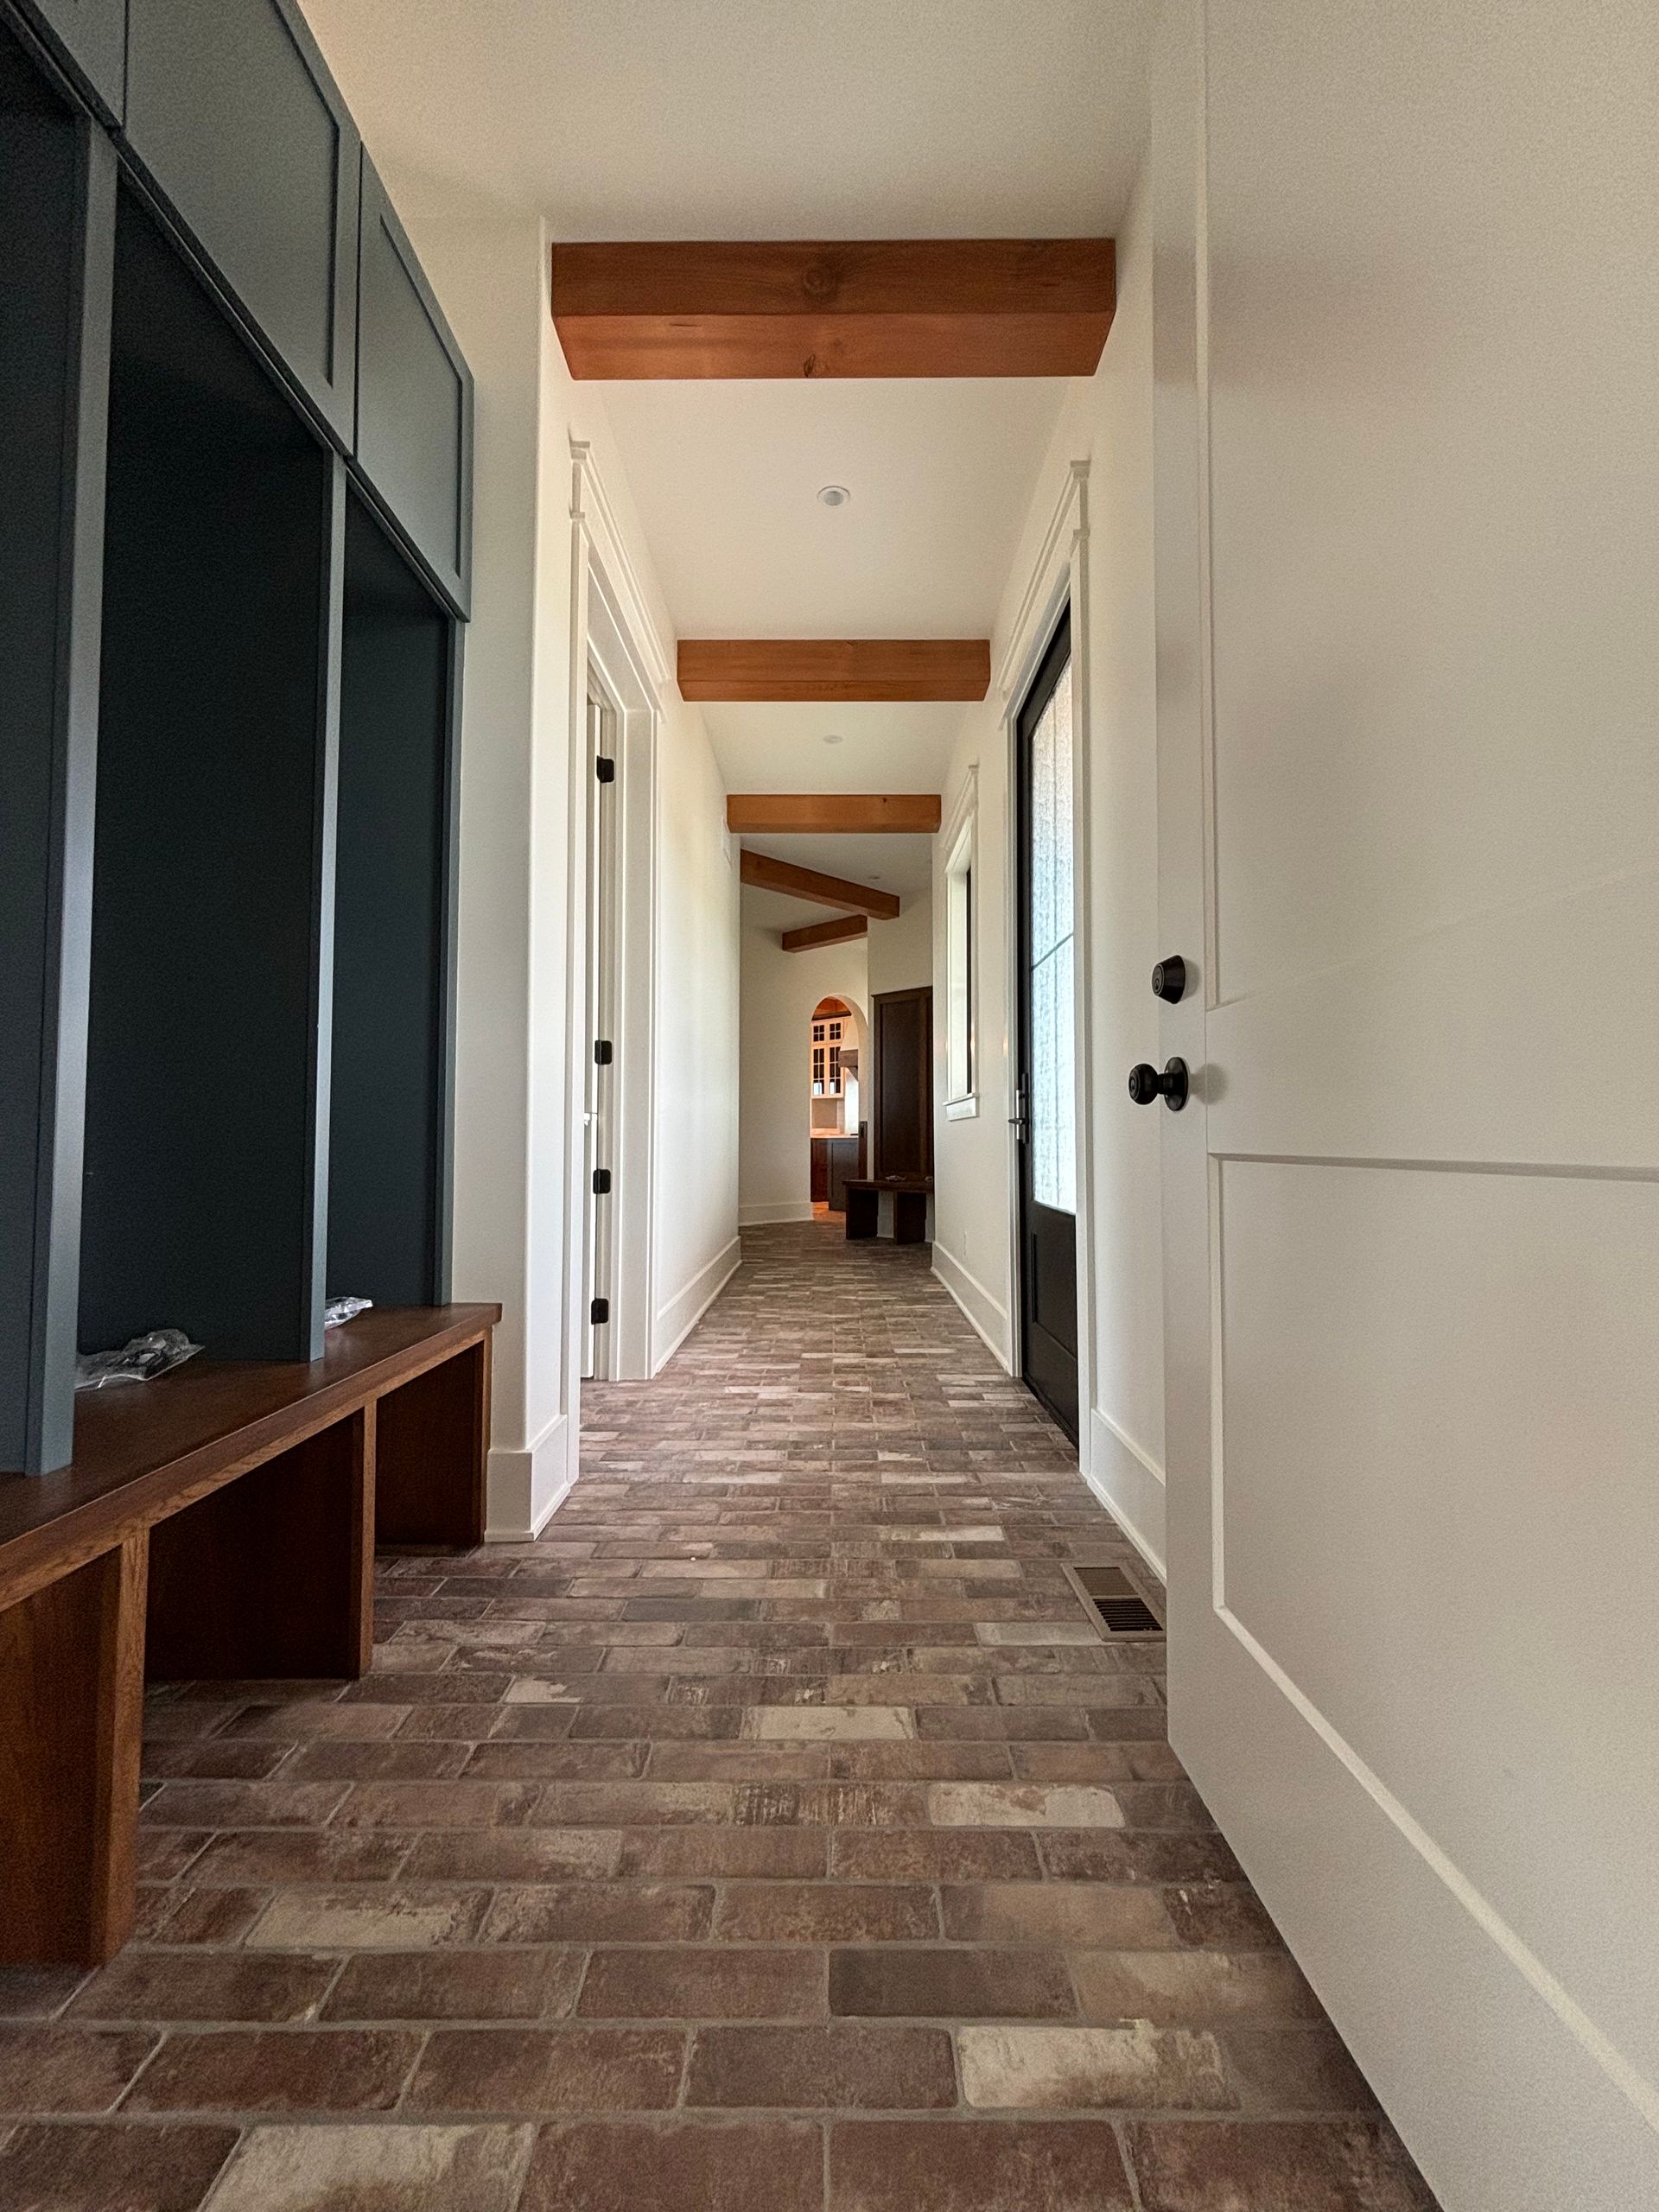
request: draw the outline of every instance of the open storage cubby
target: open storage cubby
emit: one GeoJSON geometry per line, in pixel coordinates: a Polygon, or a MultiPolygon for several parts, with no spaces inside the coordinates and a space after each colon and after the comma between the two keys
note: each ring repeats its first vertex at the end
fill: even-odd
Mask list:
{"type": "Polygon", "coordinates": [[[80,1290],[81,1346],[102,1350],[160,1325],[181,1326],[217,1357],[314,1359],[321,1349],[320,1037],[325,1041],[331,812],[331,565],[340,551],[344,471],[294,410],[147,211],[124,188],[116,227],[80,1290]]]}
{"type": "Polygon", "coordinates": [[[452,918],[449,894],[454,799],[453,700],[459,646],[457,621],[423,582],[366,504],[353,492],[346,499],[338,780],[327,1247],[327,1289],[397,1306],[437,1304],[448,1295],[448,1183],[452,918]]]}
{"type": "Polygon", "coordinates": [[[318,1363],[326,1292],[358,1293],[410,1320],[448,1298],[457,674],[469,578],[473,379],[295,0],[0,0],[0,1483],[69,1473],[77,1459],[75,1357],[172,1325],[221,1362],[318,1363]]]}

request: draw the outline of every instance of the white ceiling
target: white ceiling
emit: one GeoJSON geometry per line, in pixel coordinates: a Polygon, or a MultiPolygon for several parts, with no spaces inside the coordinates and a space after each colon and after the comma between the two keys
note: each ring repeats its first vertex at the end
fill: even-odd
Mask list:
{"type": "Polygon", "coordinates": [[[305,0],[305,10],[379,163],[548,217],[563,239],[1086,235],[1113,228],[1122,212],[1144,127],[1144,11],[1138,0],[305,0]]]}
{"type": "Polygon", "coordinates": [[[741,895],[745,924],[778,931],[820,924],[837,918],[830,910],[820,905],[790,898],[778,893],[745,886],[741,895]]]}
{"type": "Polygon", "coordinates": [[[938,793],[963,709],[948,702],[828,704],[709,702],[701,708],[730,791],[805,793],[830,791],[905,793],[938,793]],[[826,735],[838,735],[842,742],[832,747],[823,741],[826,735]]]}
{"type": "MultiPolygon", "coordinates": [[[[464,202],[539,213],[563,240],[1087,235],[1112,232],[1120,219],[1145,134],[1145,0],[304,0],[307,15],[404,211],[464,202]]],[[[841,380],[607,384],[601,390],[672,621],[685,636],[986,636],[1066,386],[1059,380],[841,380]],[[851,489],[850,505],[825,510],[815,495],[829,481],[851,489]]],[[[939,791],[961,708],[710,706],[703,710],[728,790],[939,791]],[[839,749],[816,741],[825,728],[844,734],[839,749]]],[[[860,877],[849,839],[819,840],[809,864],[860,877]]],[[[927,868],[879,839],[888,865],[923,882],[927,868]]]]}
{"type": "Polygon", "coordinates": [[[674,625],[684,636],[983,636],[988,632],[1032,490],[1067,386],[1062,379],[823,380],[608,384],[605,398],[674,625]],[[836,510],[819,505],[816,493],[828,483],[846,486],[852,500],[836,510]]]}
{"type": "MultiPolygon", "coordinates": [[[[745,849],[868,887],[906,894],[928,888],[931,883],[933,838],[927,835],[825,833],[813,836],[744,836],[740,842],[745,849]]],[[[829,910],[819,908],[818,918],[826,918],[829,910]]]]}

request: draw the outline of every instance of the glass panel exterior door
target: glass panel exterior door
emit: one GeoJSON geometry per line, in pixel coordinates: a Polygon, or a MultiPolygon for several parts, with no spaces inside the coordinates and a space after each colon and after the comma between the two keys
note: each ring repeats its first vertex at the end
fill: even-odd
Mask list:
{"type": "Polygon", "coordinates": [[[1027,955],[1030,1006],[1030,1106],[1033,1193],[1039,1204],[1076,1216],[1073,953],[1071,669],[1068,659],[1032,734],[1028,864],[1031,895],[1027,955]]]}
{"type": "Polygon", "coordinates": [[[1061,622],[1020,709],[1016,725],[1016,802],[1019,904],[1019,1088],[1021,1363],[1025,1380],[1070,1436],[1077,1437],[1078,1419],[1076,1188],[1074,942],[1073,692],[1068,619],[1061,622]]]}

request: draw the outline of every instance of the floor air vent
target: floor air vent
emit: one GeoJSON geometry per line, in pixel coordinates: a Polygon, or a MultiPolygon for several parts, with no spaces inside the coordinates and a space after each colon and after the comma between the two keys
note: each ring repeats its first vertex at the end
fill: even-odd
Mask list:
{"type": "Polygon", "coordinates": [[[1101,1566],[1081,1566],[1068,1570],[1085,1601],[1109,1634],[1162,1634],[1164,1625],[1121,1568],[1101,1566]]]}
{"type": "Polygon", "coordinates": [[[1109,1631],[1117,1634],[1141,1632],[1161,1632],[1161,1624],[1151,1610],[1140,1597],[1125,1598],[1098,1598],[1092,1600],[1096,1611],[1109,1631]]]}

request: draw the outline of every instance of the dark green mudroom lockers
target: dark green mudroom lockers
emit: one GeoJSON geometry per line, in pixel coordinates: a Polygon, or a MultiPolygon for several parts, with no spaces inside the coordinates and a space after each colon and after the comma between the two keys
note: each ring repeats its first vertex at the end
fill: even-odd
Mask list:
{"type": "Polygon", "coordinates": [[[447,1296],[457,711],[470,556],[472,379],[312,38],[289,0],[0,0],[0,461],[8,487],[0,550],[0,696],[6,727],[5,803],[0,822],[0,1471],[48,1471],[72,1453],[74,1356],[161,1325],[184,1327],[215,1356],[309,1360],[321,1350],[325,1294],[427,1305],[447,1296]]]}

